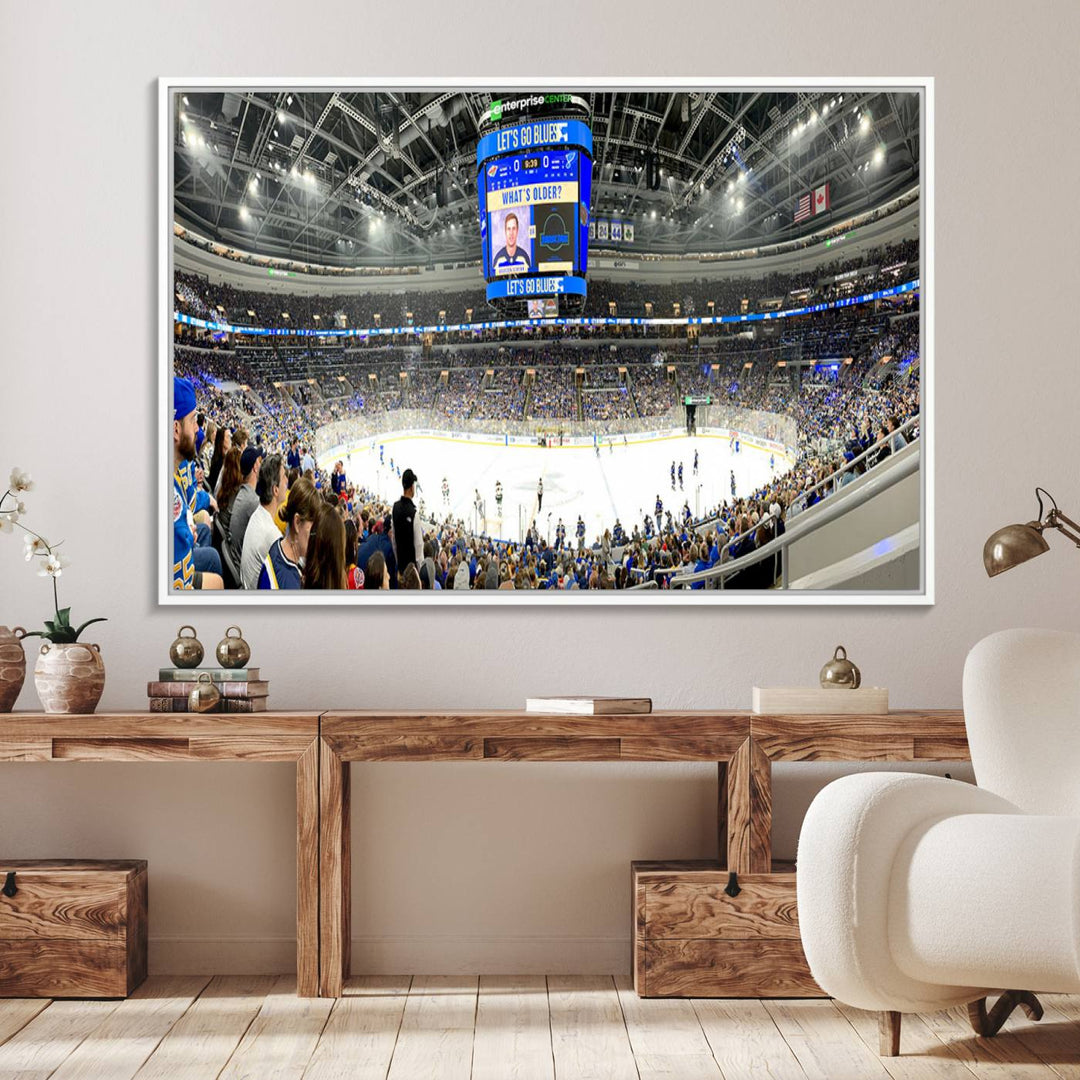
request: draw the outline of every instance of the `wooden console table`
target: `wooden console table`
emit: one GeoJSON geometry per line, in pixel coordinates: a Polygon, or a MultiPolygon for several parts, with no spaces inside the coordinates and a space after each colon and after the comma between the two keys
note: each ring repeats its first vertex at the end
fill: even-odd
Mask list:
{"type": "MultiPolygon", "coordinates": [[[[728,711],[676,712],[597,717],[547,716],[517,711],[457,712],[327,712],[321,716],[320,790],[320,994],[339,997],[350,968],[350,763],[354,761],[708,761],[718,763],[717,856],[710,869],[728,875],[765,875],[774,880],[759,883],[767,911],[742,918],[742,933],[756,938],[762,965],[768,966],[771,957],[796,951],[805,969],[794,920],[794,872],[789,864],[773,866],[772,849],[772,761],[922,761],[967,760],[967,742],[961,710],[897,711],[884,716],[770,716],[728,711]],[[778,904],[776,892],[786,890],[792,901],[778,904]]],[[[756,996],[771,984],[782,997],[794,985],[806,991],[807,972],[797,972],[772,984],[754,977],[726,986],[724,996],[756,996]]],[[[660,995],[700,994],[701,980],[683,978],[696,954],[690,949],[691,960],[668,962],[660,995]]],[[[635,972],[646,967],[642,918],[635,927],[635,972]]],[[[707,902],[693,905],[709,921],[714,914],[707,902]]],[[[653,875],[665,863],[634,864],[653,875]]],[[[698,866],[690,870],[690,880],[706,878],[698,866]]],[[[683,946],[698,946],[683,928],[683,946]]],[[[755,895],[753,879],[742,901],[755,895]]]]}
{"type": "Polygon", "coordinates": [[[297,846],[297,983],[299,996],[317,996],[319,974],[318,903],[319,713],[200,714],[131,712],[114,714],[68,715],[17,713],[0,715],[0,762],[125,761],[171,761],[296,762],[297,846]]]}
{"type": "MultiPolygon", "coordinates": [[[[398,712],[269,712],[261,714],[163,714],[139,712],[77,716],[19,713],[0,715],[0,762],[113,761],[179,761],[296,762],[297,774],[297,971],[300,996],[340,996],[350,965],[350,763],[354,761],[707,761],[717,763],[717,859],[702,864],[638,863],[633,869],[637,900],[654,890],[666,929],[656,937],[655,985],[637,984],[640,994],[704,996],[702,969],[715,981],[717,970],[745,965],[750,974],[723,982],[723,997],[813,992],[798,943],[792,867],[772,862],[772,762],[779,761],[962,761],[969,755],[961,710],[915,710],[876,716],[755,715],[745,711],[694,711],[599,717],[546,716],[518,711],[398,712]],[[738,905],[727,904],[721,886],[731,872],[750,879],[738,905]]],[[[649,971],[647,901],[642,901],[635,926],[635,973],[649,971]]]]}

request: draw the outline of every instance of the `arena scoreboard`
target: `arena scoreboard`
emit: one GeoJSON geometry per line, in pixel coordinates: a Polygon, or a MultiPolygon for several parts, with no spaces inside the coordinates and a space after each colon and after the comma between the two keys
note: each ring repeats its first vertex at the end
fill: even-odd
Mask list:
{"type": "Polygon", "coordinates": [[[487,283],[487,300],[501,307],[535,299],[556,298],[561,315],[581,306],[585,298],[592,171],[592,136],[588,124],[578,119],[546,117],[503,126],[482,135],[477,148],[479,212],[483,272],[487,283]]]}

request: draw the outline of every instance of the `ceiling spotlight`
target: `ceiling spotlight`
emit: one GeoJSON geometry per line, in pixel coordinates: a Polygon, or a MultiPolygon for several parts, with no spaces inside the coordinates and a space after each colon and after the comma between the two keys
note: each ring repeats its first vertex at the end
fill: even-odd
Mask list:
{"type": "Polygon", "coordinates": [[[743,171],[738,174],[737,181],[739,184],[745,182],[746,175],[743,171]]]}
{"type": "Polygon", "coordinates": [[[860,119],[860,131],[864,133],[868,131],[870,127],[871,119],[869,113],[863,113],[860,119]]]}
{"type": "Polygon", "coordinates": [[[186,123],[187,121],[187,115],[185,111],[181,111],[180,116],[180,121],[186,123]]]}
{"type": "Polygon", "coordinates": [[[242,205],[239,212],[242,221],[249,221],[250,215],[247,207],[242,205]]]}
{"type": "Polygon", "coordinates": [[[873,157],[874,163],[879,165],[883,162],[885,155],[884,148],[880,146],[875,151],[873,157]]]}
{"type": "Polygon", "coordinates": [[[250,191],[255,192],[258,186],[258,180],[256,177],[252,177],[250,181],[248,186],[250,191]]]}
{"type": "Polygon", "coordinates": [[[293,101],[293,98],[291,94],[288,94],[286,100],[287,106],[291,106],[293,101]]]}
{"type": "Polygon", "coordinates": [[[185,94],[182,98],[182,101],[185,107],[189,105],[189,100],[188,98],[185,94]]]}
{"type": "Polygon", "coordinates": [[[737,209],[741,212],[744,208],[744,199],[740,198],[737,203],[737,209]]]}
{"type": "Polygon", "coordinates": [[[277,109],[277,119],[279,123],[285,123],[286,115],[283,109],[277,109]]]}

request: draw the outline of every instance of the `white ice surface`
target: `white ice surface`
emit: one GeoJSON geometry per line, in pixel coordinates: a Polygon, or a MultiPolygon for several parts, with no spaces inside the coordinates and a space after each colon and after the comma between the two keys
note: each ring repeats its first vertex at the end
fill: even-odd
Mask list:
{"type": "MultiPolygon", "coordinates": [[[[590,543],[619,518],[628,534],[647,512],[652,515],[657,495],[678,520],[685,499],[695,514],[730,497],[732,468],[740,497],[764,484],[770,478],[770,452],[744,441],[738,454],[731,453],[728,438],[714,435],[673,435],[624,445],[617,435],[611,448],[603,446],[598,457],[590,447],[504,445],[491,435],[488,443],[402,433],[385,434],[319,461],[323,468],[332,468],[335,460],[344,460],[348,479],[378,493],[385,500],[392,503],[402,492],[396,469],[411,468],[417,473],[425,516],[443,517],[448,511],[475,529],[503,539],[518,539],[537,512],[537,480],[543,477],[544,497],[537,523],[541,534],[552,538],[560,516],[571,539],[579,512],[584,518],[590,543]],[[683,463],[683,491],[671,492],[671,460],[683,463]],[[485,503],[486,518],[476,518],[473,505],[476,489],[485,503]],[[495,481],[501,481],[503,493],[502,513],[496,512],[495,481]],[[444,504],[441,488],[444,476],[449,482],[450,506],[444,504]],[[695,447],[699,453],[699,475],[692,474],[695,447]],[[379,444],[383,446],[384,464],[379,466],[379,444]],[[395,469],[392,477],[389,466],[392,458],[395,469]]],[[[788,464],[777,452],[773,471],[783,471],[788,464]]]]}

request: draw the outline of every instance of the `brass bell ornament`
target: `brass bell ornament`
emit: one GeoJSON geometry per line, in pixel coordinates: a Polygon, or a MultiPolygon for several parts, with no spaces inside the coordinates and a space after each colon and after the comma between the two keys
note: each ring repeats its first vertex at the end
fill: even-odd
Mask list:
{"type": "Polygon", "coordinates": [[[196,684],[188,695],[188,708],[190,712],[203,713],[215,710],[221,701],[221,695],[214,683],[209,673],[204,671],[199,674],[196,684]]]}
{"type": "Polygon", "coordinates": [[[846,649],[841,645],[836,648],[833,658],[822,667],[820,674],[820,683],[823,688],[852,689],[858,689],[861,683],[861,673],[858,667],[851,661],[847,657],[846,649]]]}
{"type": "Polygon", "coordinates": [[[181,668],[195,668],[201,663],[204,657],[204,647],[197,638],[195,628],[189,625],[180,627],[176,638],[170,647],[169,654],[174,666],[181,668]],[[184,631],[190,631],[190,636],[184,636],[184,631]]]}
{"type": "Polygon", "coordinates": [[[247,642],[243,639],[241,629],[236,626],[229,626],[226,631],[225,636],[217,646],[216,654],[220,667],[234,669],[245,667],[250,658],[251,650],[247,642]],[[234,630],[237,636],[230,636],[234,630]]]}

